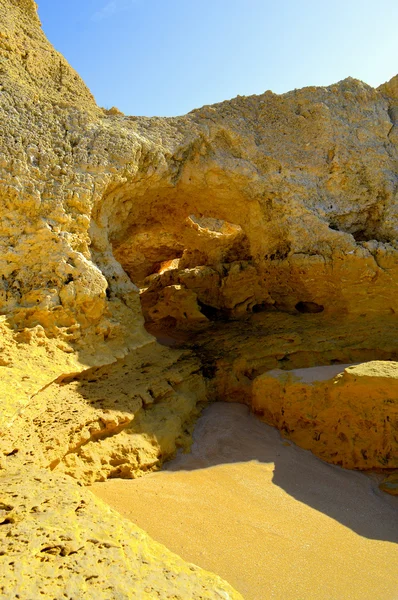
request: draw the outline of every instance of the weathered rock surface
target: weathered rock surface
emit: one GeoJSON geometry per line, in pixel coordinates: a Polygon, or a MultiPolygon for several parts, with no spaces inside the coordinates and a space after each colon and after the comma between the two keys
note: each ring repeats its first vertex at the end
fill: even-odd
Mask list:
{"type": "Polygon", "coordinates": [[[19,471],[0,477],[0,522],[0,595],[5,600],[18,598],[30,600],[42,597],[56,599],[147,600],[158,598],[172,598],[180,600],[238,600],[242,597],[218,577],[187,563],[151,539],[141,530],[68,478],[53,475],[46,471],[33,468],[25,472],[23,479],[19,471]]]}
{"type": "Polygon", "coordinates": [[[286,310],[320,310],[334,314],[391,314],[396,310],[397,148],[395,141],[396,83],[384,84],[379,91],[351,78],[326,88],[306,88],[280,96],[267,92],[261,96],[241,98],[196,110],[186,116],[171,119],[126,117],[98,109],[85,85],[45,40],[31,2],[15,3],[3,0],[2,95],[1,201],[3,206],[1,268],[3,276],[1,310],[16,327],[43,325],[49,333],[61,334],[74,345],[91,334],[98,344],[116,335],[128,341],[133,331],[142,336],[142,321],[136,284],[149,296],[150,318],[159,302],[164,316],[185,327],[191,316],[184,317],[188,291],[198,307],[235,317],[260,306],[272,306],[286,310]],[[162,264],[173,259],[174,267],[164,271],[162,264]],[[167,316],[163,294],[172,306],[167,316]],[[122,327],[130,315],[129,333],[122,327]],[[175,310],[181,300],[181,312],[175,310]]]}
{"type": "Polygon", "coordinates": [[[350,468],[365,469],[398,469],[398,431],[396,323],[394,316],[386,317],[382,322],[378,319],[335,318],[331,320],[320,314],[284,315],[277,312],[255,314],[249,322],[234,322],[211,328],[195,338],[195,351],[201,360],[208,380],[208,397],[247,404],[268,423],[279,428],[284,435],[327,461],[350,468]],[[362,363],[345,371],[345,364],[362,363]]]}
{"type": "MultiPolygon", "coordinates": [[[[114,476],[135,477],[158,467],[179,448],[188,448],[194,419],[206,397],[252,403],[253,391],[267,370],[378,360],[396,360],[398,255],[397,150],[398,94],[396,77],[376,90],[351,77],[327,88],[307,88],[279,96],[271,92],[207,106],[178,118],[125,117],[119,110],[101,110],[80,78],[48,42],[42,31],[33,0],[0,0],[0,348],[0,465],[6,482],[10,472],[16,486],[37,466],[49,468],[61,478],[66,473],[85,483],[114,476]],[[160,348],[148,330],[168,345],[181,343],[185,350],[160,348]]],[[[108,569],[123,570],[123,559],[108,569]]],[[[394,436],[389,441],[393,457],[394,436]]]]}
{"type": "Polygon", "coordinates": [[[262,415],[266,422],[277,427],[289,438],[329,462],[336,463],[348,468],[398,468],[398,363],[383,361],[375,361],[353,366],[345,365],[317,367],[287,371],[272,370],[256,378],[253,384],[253,409],[262,415]]]}
{"type": "Polygon", "coordinates": [[[337,365],[366,362],[374,359],[384,361],[398,361],[396,317],[392,315],[383,317],[356,318],[342,317],[328,318],[322,314],[286,314],[279,312],[266,312],[256,314],[248,321],[235,321],[219,324],[215,323],[206,331],[202,332],[195,337],[194,349],[203,364],[204,371],[209,379],[209,398],[214,399],[221,398],[250,404],[253,392],[253,383],[257,377],[268,371],[275,369],[289,370],[313,367],[321,365],[337,365]]]}
{"type": "Polygon", "coordinates": [[[86,484],[112,477],[136,477],[158,468],[180,448],[189,449],[192,427],[206,398],[206,388],[203,376],[199,373],[200,363],[190,353],[165,348],[153,342],[109,366],[90,369],[81,375],[50,384],[40,391],[19,417],[17,425],[10,427],[3,433],[2,445],[7,456],[3,460],[3,467],[14,470],[34,464],[68,474],[86,484]]]}

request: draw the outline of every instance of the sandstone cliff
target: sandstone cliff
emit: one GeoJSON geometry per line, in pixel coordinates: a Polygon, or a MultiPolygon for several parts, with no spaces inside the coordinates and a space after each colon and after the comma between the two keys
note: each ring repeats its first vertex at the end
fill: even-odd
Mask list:
{"type": "MultiPolygon", "coordinates": [[[[305,88],[279,96],[271,92],[207,106],[177,118],[130,117],[99,108],[78,75],[51,46],[42,33],[34,1],[0,0],[0,300],[2,409],[0,413],[3,484],[16,468],[47,468],[70,475],[85,483],[114,476],[135,477],[158,467],[179,448],[188,448],[192,426],[204,400],[215,397],[249,403],[265,415],[270,413],[263,387],[265,371],[396,358],[398,183],[398,94],[396,77],[376,90],[351,77],[327,88],[305,88]],[[166,345],[184,346],[171,349],[158,344],[148,330],[166,345]]],[[[305,426],[311,430],[304,445],[329,460],[357,468],[398,467],[396,396],[377,415],[379,427],[389,417],[388,441],[369,452],[355,432],[358,420],[366,419],[360,404],[347,416],[354,446],[350,461],[335,441],[319,451],[319,428],[331,427],[326,418],[305,426]]],[[[295,425],[274,417],[272,422],[292,434],[295,425]]]]}
{"type": "Polygon", "coordinates": [[[109,348],[113,336],[131,338],[133,328],[140,339],[138,285],[149,320],[175,319],[181,327],[188,321],[204,321],[213,310],[228,316],[241,316],[256,307],[272,306],[281,310],[322,311],[328,314],[392,314],[396,309],[396,129],[395,125],[396,81],[375,90],[352,78],[326,88],[307,88],[279,96],[269,92],[257,97],[239,98],[171,119],[114,116],[98,109],[84,84],[43,37],[32,2],[3,3],[2,66],[2,178],[1,199],[3,207],[1,267],[2,281],[1,311],[16,328],[40,326],[74,344],[89,334],[109,348]],[[127,321],[129,331],[119,331],[127,321]]]}

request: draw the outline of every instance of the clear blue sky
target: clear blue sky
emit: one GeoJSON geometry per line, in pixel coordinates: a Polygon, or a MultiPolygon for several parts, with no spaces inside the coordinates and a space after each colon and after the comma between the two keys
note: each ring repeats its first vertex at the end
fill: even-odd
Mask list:
{"type": "Polygon", "coordinates": [[[269,89],[278,93],[310,85],[328,85],[351,75],[375,87],[398,73],[398,0],[94,0],[37,0],[44,30],[50,40],[80,74],[94,94],[99,105],[109,108],[114,105],[128,115],[169,116],[183,114],[195,108],[241,95],[259,94],[269,89]]]}

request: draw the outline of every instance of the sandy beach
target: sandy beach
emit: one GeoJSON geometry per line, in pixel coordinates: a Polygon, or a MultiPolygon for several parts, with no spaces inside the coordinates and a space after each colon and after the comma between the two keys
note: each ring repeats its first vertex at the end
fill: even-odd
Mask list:
{"type": "Polygon", "coordinates": [[[154,538],[185,559],[220,575],[228,581],[248,600],[398,600],[398,499],[382,493],[377,486],[377,480],[358,472],[349,471],[324,463],[311,454],[282,439],[277,431],[261,422],[244,405],[215,403],[204,411],[196,426],[192,452],[178,457],[166,465],[164,470],[136,480],[111,480],[93,485],[91,490],[118,511],[145,530],[154,538]]]}

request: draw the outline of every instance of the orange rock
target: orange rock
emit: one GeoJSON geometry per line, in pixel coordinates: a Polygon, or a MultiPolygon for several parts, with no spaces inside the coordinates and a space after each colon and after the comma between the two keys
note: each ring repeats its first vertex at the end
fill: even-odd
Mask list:
{"type": "Polygon", "coordinates": [[[287,371],[276,370],[265,373],[254,380],[252,407],[268,423],[275,426],[288,438],[325,460],[349,468],[367,469],[378,468],[398,468],[398,362],[374,361],[353,366],[337,365],[287,371]]]}

